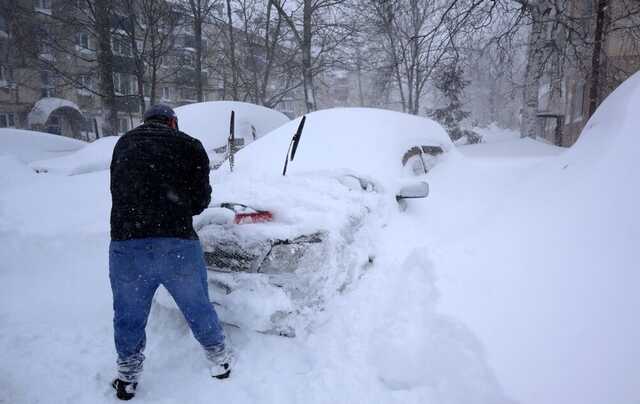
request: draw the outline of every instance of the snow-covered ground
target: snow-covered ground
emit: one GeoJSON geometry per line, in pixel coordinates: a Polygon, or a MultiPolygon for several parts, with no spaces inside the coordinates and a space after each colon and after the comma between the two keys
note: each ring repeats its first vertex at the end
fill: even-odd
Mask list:
{"type": "MultiPolygon", "coordinates": [[[[379,206],[379,224],[366,235],[378,248],[376,261],[355,284],[335,295],[317,315],[314,327],[290,339],[231,328],[227,329],[239,358],[231,380],[220,382],[207,377],[205,359],[182,320],[172,311],[156,305],[149,322],[146,370],[135,401],[142,403],[207,403],[211,402],[260,403],[508,403],[637,403],[640,399],[640,324],[638,320],[640,275],[640,174],[636,159],[640,146],[637,134],[640,123],[634,111],[640,103],[640,75],[634,76],[606,101],[575,146],[567,151],[526,140],[512,139],[465,147],[429,172],[431,193],[428,199],[412,201],[403,213],[392,203],[379,206]]],[[[15,403],[115,402],[109,385],[115,361],[111,323],[111,300],[107,264],[109,198],[107,170],[72,176],[50,174],[30,175],[29,168],[14,158],[1,163],[20,176],[20,181],[0,181],[0,363],[0,402],[15,403]]],[[[224,187],[227,176],[213,176],[217,186],[224,187]]]]}

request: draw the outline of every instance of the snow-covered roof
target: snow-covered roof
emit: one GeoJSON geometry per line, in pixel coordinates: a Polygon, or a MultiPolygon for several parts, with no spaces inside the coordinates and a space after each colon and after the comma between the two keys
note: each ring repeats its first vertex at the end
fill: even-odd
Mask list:
{"type": "Polygon", "coordinates": [[[72,108],[80,113],[80,109],[76,104],[71,101],[59,98],[51,97],[43,98],[36,102],[32,110],[28,115],[28,121],[29,125],[44,125],[52,112],[59,108],[66,107],[72,108]]]}
{"type": "Polygon", "coordinates": [[[229,101],[212,101],[186,105],[174,109],[178,116],[180,130],[199,139],[208,151],[226,144],[229,135],[231,111],[235,111],[235,132],[236,138],[247,138],[246,144],[253,139],[253,128],[255,128],[255,134],[258,138],[289,121],[286,115],[274,110],[261,106],[249,103],[229,101]]]}

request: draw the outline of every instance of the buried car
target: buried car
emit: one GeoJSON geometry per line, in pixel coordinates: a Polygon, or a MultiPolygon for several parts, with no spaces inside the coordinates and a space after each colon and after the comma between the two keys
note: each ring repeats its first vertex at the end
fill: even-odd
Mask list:
{"type": "Polygon", "coordinates": [[[443,128],[431,120],[395,112],[371,109],[350,108],[319,111],[307,115],[304,130],[300,136],[301,119],[290,122],[264,136],[237,153],[233,171],[225,163],[213,173],[214,196],[211,206],[193,220],[204,249],[211,295],[223,321],[243,328],[289,336],[312,325],[313,315],[333,296],[349,288],[375,261],[379,232],[390,212],[405,209],[410,198],[426,198],[428,191],[425,174],[441,159],[456,151],[443,128]]]}
{"type": "Polygon", "coordinates": [[[209,101],[184,105],[176,108],[180,129],[201,141],[210,159],[212,166],[216,168],[222,163],[227,156],[229,147],[229,127],[231,115],[234,115],[235,136],[231,144],[234,149],[238,150],[280,126],[289,122],[289,118],[281,112],[259,105],[235,101],[209,101]]]}

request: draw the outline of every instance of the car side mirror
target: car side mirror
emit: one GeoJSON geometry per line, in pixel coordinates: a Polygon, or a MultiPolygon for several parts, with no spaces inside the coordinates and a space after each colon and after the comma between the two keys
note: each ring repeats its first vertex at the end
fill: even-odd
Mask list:
{"type": "Polygon", "coordinates": [[[408,199],[426,198],[429,194],[429,183],[423,181],[415,183],[402,187],[396,195],[396,200],[399,202],[403,200],[408,199]]]}

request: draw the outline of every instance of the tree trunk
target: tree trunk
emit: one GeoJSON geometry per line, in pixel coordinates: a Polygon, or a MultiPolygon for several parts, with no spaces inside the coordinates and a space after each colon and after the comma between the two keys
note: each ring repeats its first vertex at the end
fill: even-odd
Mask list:
{"type": "Polygon", "coordinates": [[[113,55],[111,45],[111,23],[110,18],[111,0],[95,0],[95,12],[96,16],[95,20],[98,45],[97,60],[100,72],[100,87],[102,95],[102,100],[104,121],[102,129],[104,136],[109,136],[116,135],[118,130],[118,122],[115,92],[113,78],[113,55]]]}
{"type": "Polygon", "coordinates": [[[606,40],[604,31],[605,19],[605,13],[608,6],[609,0],[598,0],[597,7],[596,26],[594,36],[594,44],[591,67],[589,101],[589,118],[594,114],[599,104],[600,100],[601,58],[604,39],[606,40]]]}
{"type": "Polygon", "coordinates": [[[524,104],[521,127],[521,137],[528,137],[535,138],[541,131],[541,127],[540,122],[537,116],[539,108],[539,103],[538,96],[543,65],[544,38],[543,37],[543,17],[540,9],[536,6],[532,6],[530,10],[533,22],[528,41],[527,60],[525,79],[526,80],[523,93],[524,104]]]}
{"type": "Polygon", "coordinates": [[[158,57],[156,53],[156,31],[157,27],[155,25],[149,26],[150,32],[150,53],[151,51],[150,58],[151,77],[150,88],[150,106],[155,105],[156,101],[157,81],[158,57]]]}
{"type": "Polygon", "coordinates": [[[128,3],[129,21],[130,27],[129,38],[132,54],[134,56],[135,70],[135,74],[137,81],[137,92],[140,109],[140,113],[144,114],[146,107],[144,89],[144,82],[145,68],[144,61],[137,46],[136,25],[137,27],[137,11],[134,7],[134,5],[131,1],[128,3]]]}
{"type": "Polygon", "coordinates": [[[196,64],[195,68],[196,74],[196,86],[197,98],[198,102],[204,102],[204,93],[202,77],[202,60],[203,56],[202,37],[202,24],[203,26],[202,16],[199,14],[202,10],[198,10],[198,15],[194,15],[194,34],[195,38],[196,60],[196,64]]]}
{"type": "Polygon", "coordinates": [[[356,47],[356,59],[357,79],[358,91],[359,103],[360,107],[365,107],[365,103],[362,82],[362,59],[360,49],[356,47]]]}
{"type": "Polygon", "coordinates": [[[151,72],[150,99],[150,106],[152,106],[156,104],[157,92],[157,65],[154,64],[151,68],[151,72]]]}
{"type": "Polygon", "coordinates": [[[229,56],[231,67],[231,92],[232,100],[237,101],[238,99],[238,70],[236,61],[235,48],[235,40],[233,28],[232,12],[231,7],[231,0],[226,0],[227,10],[228,25],[229,41],[229,56]]]}
{"type": "Polygon", "coordinates": [[[303,13],[303,34],[301,47],[302,49],[302,58],[303,82],[306,108],[307,112],[315,111],[317,107],[316,103],[313,83],[312,60],[311,54],[312,40],[311,22],[312,12],[312,0],[304,0],[303,13]]]}

